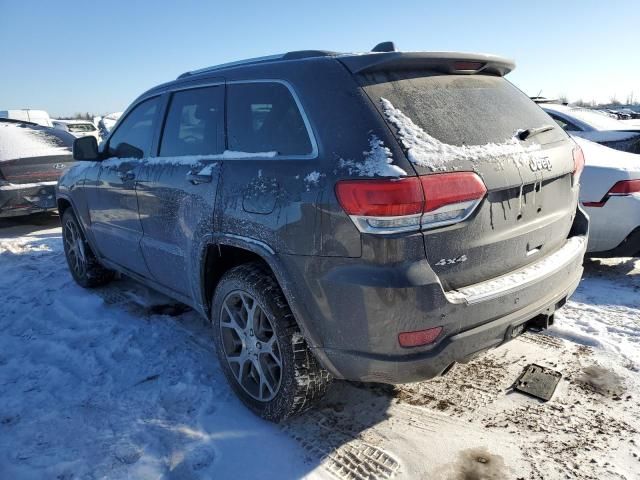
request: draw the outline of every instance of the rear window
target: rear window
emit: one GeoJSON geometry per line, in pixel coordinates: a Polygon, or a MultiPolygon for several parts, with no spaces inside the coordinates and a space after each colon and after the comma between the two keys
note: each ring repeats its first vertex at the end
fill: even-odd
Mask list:
{"type": "MultiPolygon", "coordinates": [[[[484,75],[447,75],[400,71],[374,73],[361,76],[361,82],[368,95],[382,112],[380,98],[387,99],[427,133],[442,142],[453,145],[483,145],[489,143],[499,143],[511,138],[518,129],[534,128],[555,123],[534,102],[503,78],[484,75]]],[[[535,137],[537,142],[546,143],[566,138],[558,127],[550,132],[535,137]]]]}
{"type": "Polygon", "coordinates": [[[279,155],[307,155],[312,153],[312,146],[307,129],[299,109],[291,93],[285,85],[273,82],[246,83],[232,84],[227,87],[227,125],[228,149],[233,151],[248,152],[275,152],[279,155]]]}
{"type": "Polygon", "coordinates": [[[95,131],[96,129],[94,125],[90,124],[69,124],[67,129],[71,132],[88,132],[95,131]]]}

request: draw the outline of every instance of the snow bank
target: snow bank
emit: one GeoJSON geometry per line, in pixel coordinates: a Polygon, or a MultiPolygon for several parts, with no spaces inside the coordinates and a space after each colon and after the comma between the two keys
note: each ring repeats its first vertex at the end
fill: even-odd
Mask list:
{"type": "Polygon", "coordinates": [[[515,135],[501,143],[490,143],[483,145],[465,146],[457,146],[444,143],[431,136],[385,98],[380,98],[384,113],[390,123],[398,129],[398,135],[403,146],[407,151],[408,159],[417,165],[428,168],[434,171],[442,171],[457,167],[455,163],[464,160],[474,162],[478,161],[500,163],[508,159],[515,162],[520,166],[525,165],[536,158],[534,154],[541,149],[538,143],[525,148],[515,135]]]}
{"type": "Polygon", "coordinates": [[[172,301],[129,280],[119,280],[110,286],[87,291],[74,284],[64,258],[60,227],[16,236],[11,228],[0,229],[0,291],[3,297],[0,307],[0,479],[142,478],[181,478],[185,479],[238,478],[302,478],[313,469],[296,441],[273,425],[258,419],[235,398],[219,369],[210,332],[199,315],[189,311],[174,317],[153,313],[172,301]]]}

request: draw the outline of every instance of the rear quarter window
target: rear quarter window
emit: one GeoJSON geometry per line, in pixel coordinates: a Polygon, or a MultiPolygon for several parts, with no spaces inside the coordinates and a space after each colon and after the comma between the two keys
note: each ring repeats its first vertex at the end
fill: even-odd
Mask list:
{"type": "MultiPolygon", "coordinates": [[[[503,78],[485,75],[445,75],[419,71],[400,71],[396,72],[378,72],[359,76],[361,85],[382,113],[380,98],[387,99],[427,133],[442,142],[453,145],[483,145],[489,143],[500,143],[512,137],[517,130],[556,124],[550,117],[524,94],[503,78]]],[[[566,139],[565,135],[559,127],[550,132],[536,137],[537,142],[544,143],[566,139]]]]}
{"type": "Polygon", "coordinates": [[[288,88],[283,84],[274,82],[233,83],[227,86],[227,134],[228,150],[253,153],[264,152],[276,152],[278,156],[310,155],[313,148],[304,120],[296,102],[288,88]]]}

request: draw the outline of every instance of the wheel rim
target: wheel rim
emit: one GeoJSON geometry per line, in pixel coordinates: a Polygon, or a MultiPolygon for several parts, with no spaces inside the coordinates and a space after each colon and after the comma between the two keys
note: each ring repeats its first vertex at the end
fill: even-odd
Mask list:
{"type": "Polygon", "coordinates": [[[224,354],[228,364],[236,380],[246,393],[256,400],[267,402],[274,398],[279,390],[282,376],[282,360],[280,347],[271,321],[255,298],[246,292],[237,290],[228,294],[223,303],[220,314],[220,330],[224,354]]]}
{"type": "Polygon", "coordinates": [[[78,276],[82,276],[86,268],[86,255],[84,241],[76,224],[72,220],[65,223],[64,232],[64,240],[66,249],[67,257],[69,261],[69,265],[78,276]]]}

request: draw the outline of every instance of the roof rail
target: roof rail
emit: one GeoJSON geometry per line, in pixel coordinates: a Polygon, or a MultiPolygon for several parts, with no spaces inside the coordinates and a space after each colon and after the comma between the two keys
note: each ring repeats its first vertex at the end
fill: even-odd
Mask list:
{"type": "Polygon", "coordinates": [[[336,55],[336,52],[320,50],[303,50],[299,51],[293,51],[282,54],[279,54],[252,58],[226,63],[191,71],[186,72],[180,75],[178,79],[185,78],[194,75],[216,71],[225,68],[263,63],[281,60],[292,60],[316,57],[320,57],[336,55]]]}
{"type": "Polygon", "coordinates": [[[284,56],[284,54],[276,54],[267,56],[257,57],[216,65],[204,68],[186,72],[180,75],[178,79],[184,78],[190,76],[217,70],[225,68],[230,67],[253,64],[267,62],[282,59],[284,56]]]}

